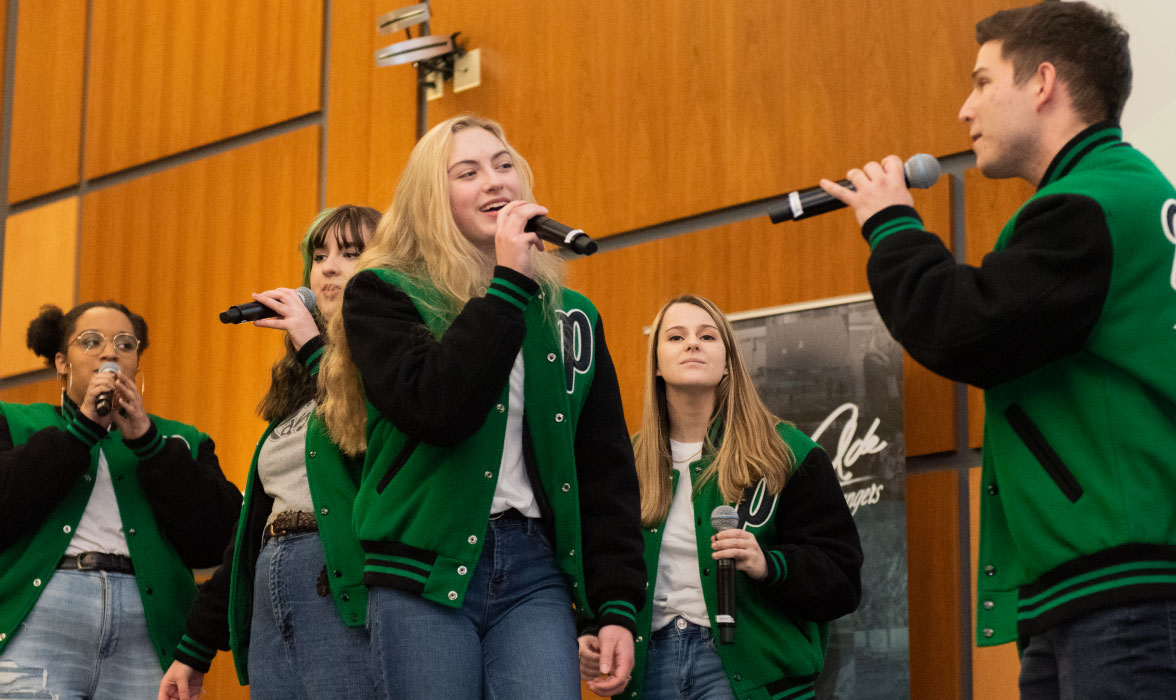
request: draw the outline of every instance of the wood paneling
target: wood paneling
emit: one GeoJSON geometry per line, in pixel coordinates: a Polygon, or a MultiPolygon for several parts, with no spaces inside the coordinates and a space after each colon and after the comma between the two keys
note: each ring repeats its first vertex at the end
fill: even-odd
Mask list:
{"type": "Polygon", "coordinates": [[[768,0],[631,3],[624,0],[600,0],[589,5],[530,0],[500,3],[489,13],[480,4],[453,0],[433,0],[433,34],[459,32],[469,48],[481,48],[482,85],[429,104],[431,124],[461,111],[474,111],[501,120],[513,142],[543,176],[535,195],[559,218],[601,236],[804,187],[891,152],[945,154],[968,149],[967,131],[955,118],[968,90],[975,52],[973,23],[993,10],[1015,4],[1006,0],[972,0],[948,3],[889,2],[856,3],[842,11],[814,11],[809,3],[768,0]]]}
{"type": "Polygon", "coordinates": [[[233,0],[95,0],[93,13],[86,123],[86,177],[94,177],[319,110],[320,104],[323,5],[320,0],[276,0],[244,3],[233,0]]]}
{"type": "Polygon", "coordinates": [[[262,329],[221,325],[216,314],[233,304],[248,301],[250,292],[281,286],[297,286],[302,266],[295,247],[318,208],[319,128],[311,127],[89,194],[83,204],[83,252],[79,287],[81,299],[116,298],[144,316],[150,325],[150,345],[141,365],[146,375],[145,403],[149,411],[194,424],[214,438],[224,473],[241,487],[262,425],[254,409],[270,382],[270,365],[282,352],[282,334],[262,329]]]}
{"type": "Polygon", "coordinates": [[[27,404],[36,403],[48,403],[59,406],[61,397],[61,386],[56,378],[51,377],[44,380],[0,390],[0,401],[11,403],[27,404]]]}
{"type": "MultiPolygon", "coordinates": [[[[1021,663],[1014,643],[1010,643],[992,647],[977,647],[973,636],[972,648],[973,700],[1005,700],[1018,697],[1017,682],[1021,663]]],[[[970,562],[971,580],[976,581],[975,564],[978,560],[979,540],[981,468],[976,466],[969,473],[970,562]]],[[[976,597],[972,595],[972,620],[976,620],[975,613],[976,597]]]]}
{"type": "Polygon", "coordinates": [[[959,623],[962,614],[959,570],[965,563],[960,559],[960,518],[958,476],[953,470],[911,475],[907,477],[907,538],[911,700],[950,700],[961,697],[962,643],[959,623]]]}
{"type": "Polygon", "coordinates": [[[17,30],[8,195],[10,201],[18,201],[66,187],[78,182],[85,40],[86,0],[33,0],[20,3],[17,30]]]}
{"type": "Polygon", "coordinates": [[[403,32],[393,36],[379,35],[376,30],[376,17],[393,8],[380,0],[331,3],[330,77],[326,167],[326,204],[331,207],[346,203],[366,204],[382,211],[390,203],[396,181],[415,142],[415,95],[416,71],[409,66],[375,68],[374,53],[379,47],[404,39],[403,32]]]}
{"type": "Polygon", "coordinates": [[[44,361],[26,347],[27,327],[44,304],[54,304],[66,310],[71,308],[75,299],[78,198],[69,198],[9,217],[6,223],[3,256],[3,289],[0,295],[0,377],[8,377],[45,368],[44,361]]]}
{"type": "MultiPolygon", "coordinates": [[[[964,183],[966,247],[965,253],[967,264],[975,266],[980,265],[983,257],[992,250],[999,235],[1005,224],[1035,191],[1033,186],[1021,179],[992,180],[983,176],[977,168],[965,170],[964,183]]],[[[983,392],[975,387],[968,387],[969,443],[974,449],[981,446],[983,435],[984,407],[983,392]]]]}
{"type": "MultiPolygon", "coordinates": [[[[690,292],[708,297],[728,313],[869,291],[864,271],[869,251],[850,212],[843,211],[799,222],[772,226],[766,217],[581,258],[569,263],[569,285],[587,294],[602,312],[611,355],[617,367],[627,419],[631,430],[639,425],[646,339],[641,330],[651,322],[660,306],[675,295],[690,292]]],[[[912,455],[953,449],[955,443],[954,388],[947,382],[908,362],[905,385],[907,452],[912,455]]],[[[949,232],[949,188],[942,183],[930,190],[915,192],[916,202],[930,231],[949,232]]],[[[545,173],[536,173],[540,187],[545,173]]]]}

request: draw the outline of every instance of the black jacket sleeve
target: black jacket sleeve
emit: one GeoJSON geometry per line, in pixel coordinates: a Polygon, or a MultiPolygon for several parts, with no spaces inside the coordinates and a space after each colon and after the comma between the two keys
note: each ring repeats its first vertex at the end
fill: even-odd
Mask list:
{"type": "Polygon", "coordinates": [[[186,618],[184,636],[174,653],[174,659],[206,674],[216,650],[225,651],[229,650],[229,631],[228,610],[235,543],[231,540],[225,549],[222,562],[209,579],[201,584],[186,618]]]}
{"type": "MultiPolygon", "coordinates": [[[[48,512],[69,493],[78,479],[88,471],[90,464],[90,445],[71,432],[49,427],[36,432],[22,445],[14,446],[6,418],[0,414],[0,549],[10,546],[30,531],[38,528],[48,512]]],[[[79,413],[74,419],[90,424],[90,430],[81,432],[88,434],[101,434],[105,430],[79,413]]]]}
{"type": "Polygon", "coordinates": [[[155,453],[139,462],[137,474],[163,533],[176,548],[185,564],[193,568],[213,566],[219,563],[226,544],[233,539],[235,524],[241,508],[241,492],[222,474],[212,440],[204,440],[198,447],[196,459],[192,458],[189,446],[184,440],[174,437],[163,439],[163,448],[155,452],[151,445],[162,438],[153,422],[147,433],[135,440],[126,440],[125,444],[134,452],[145,450],[155,453]]]}
{"type": "Polygon", "coordinates": [[[765,548],[764,554],[768,564],[768,576],[760,585],[765,586],[784,609],[798,618],[819,622],[829,621],[855,611],[861,599],[861,571],[863,556],[859,536],[831,462],[823,449],[814,448],[797,467],[781,494],[775,518],[775,544],[765,548]],[[783,567],[774,553],[782,555],[783,567]]]}
{"type": "MultiPolygon", "coordinates": [[[[382,281],[370,270],[356,274],[347,285],[342,308],[345,330],[352,358],[360,374],[367,399],[396,427],[407,434],[435,445],[456,445],[471,436],[480,428],[509,381],[510,373],[526,333],[522,310],[493,295],[470,299],[439,340],[432,336],[407,293],[382,281]]],[[[497,266],[494,276],[508,281],[532,294],[539,288],[534,281],[510,269],[497,266]]]]}
{"type": "Polygon", "coordinates": [[[612,612],[604,604],[610,601],[623,601],[638,611],[644,605],[646,577],[640,519],[639,490],[631,442],[628,436],[617,378],[606,343],[602,323],[598,317],[595,332],[595,374],[576,428],[575,451],[580,504],[583,557],[588,600],[595,610],[605,609],[596,621],[596,625],[619,624],[633,631],[634,623],[625,617],[612,612]]]}
{"type": "MultiPolygon", "coordinates": [[[[958,264],[936,235],[917,229],[901,230],[877,241],[866,268],[877,308],[892,334],[919,363],[946,377],[986,388],[1022,375],[1080,349],[1099,318],[1110,284],[1112,249],[1109,229],[1102,208],[1091,198],[1072,195],[1052,195],[1030,201],[1018,215],[1008,246],[985,256],[979,267],[958,264]]],[[[912,208],[893,206],[876,214],[862,226],[866,240],[899,217],[918,217],[912,208]]]]}

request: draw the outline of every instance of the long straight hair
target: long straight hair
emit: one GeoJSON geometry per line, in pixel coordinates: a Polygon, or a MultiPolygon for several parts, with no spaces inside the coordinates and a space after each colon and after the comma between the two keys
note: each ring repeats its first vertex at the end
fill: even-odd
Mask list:
{"type": "MultiPolygon", "coordinates": [[[[327,235],[333,235],[340,249],[352,247],[360,251],[365,250],[364,232],[374,230],[380,215],[374,208],[354,205],[345,205],[321,211],[298,245],[303,264],[302,284],[309,287],[314,251],[325,246],[327,235]]],[[[267,421],[285,418],[315,396],[315,380],[307,369],[297,361],[297,354],[287,334],[285,341],[286,353],[272,366],[270,387],[258,406],[258,413],[267,421]]],[[[324,319],[316,308],[312,313],[321,334],[324,330],[324,319]]]]}
{"type": "MultiPolygon", "coordinates": [[[[416,300],[444,319],[453,319],[468,300],[484,294],[492,279],[493,263],[461,233],[450,207],[447,165],[455,133],[472,128],[484,129],[500,140],[518,172],[523,198],[532,202],[533,175],[528,163],[507,141],[501,126],[492,120],[468,114],[449,119],[433,127],[414,147],[395,191],[393,202],[381,219],[371,240],[355,269],[392,269],[421,282],[423,287],[437,289],[437,298],[416,300]]],[[[346,453],[357,454],[365,449],[366,409],[361,384],[348,347],[341,314],[328,323],[329,344],[320,368],[320,412],[333,438],[346,453]]],[[[565,265],[560,257],[533,251],[534,277],[544,290],[544,309],[551,314],[558,306],[565,265]]]]}
{"type": "Polygon", "coordinates": [[[641,428],[634,441],[635,457],[641,500],[641,519],[644,526],[656,525],[667,517],[673,496],[671,485],[672,459],[669,438],[671,431],[665,382],[658,374],[657,355],[661,328],[666,311],[675,304],[691,304],[704,310],[713,320],[725,347],[727,371],[715,388],[715,398],[702,453],[715,456],[696,482],[696,489],[716,478],[724,501],[738,502],[746,488],[763,480],[772,494],[783,489],[794,467],[794,455],[775,429],[781,420],[770,412],[759,396],[744,363],[730,322],[712,301],[696,295],[682,295],[668,301],[656,315],[648,344],[643,413],[641,428]]]}

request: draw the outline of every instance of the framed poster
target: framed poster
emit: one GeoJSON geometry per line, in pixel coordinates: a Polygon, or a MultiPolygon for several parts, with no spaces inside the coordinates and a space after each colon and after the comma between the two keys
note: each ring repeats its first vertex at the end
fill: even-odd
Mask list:
{"type": "Polygon", "coordinates": [[[758,390],[772,412],[793,423],[820,444],[830,456],[859,531],[865,558],[862,573],[863,597],[858,611],[832,623],[825,669],[818,683],[817,697],[824,699],[881,700],[909,697],[909,665],[904,438],[901,348],[892,338],[877,313],[869,293],[730,315],[743,356],[758,390]]]}

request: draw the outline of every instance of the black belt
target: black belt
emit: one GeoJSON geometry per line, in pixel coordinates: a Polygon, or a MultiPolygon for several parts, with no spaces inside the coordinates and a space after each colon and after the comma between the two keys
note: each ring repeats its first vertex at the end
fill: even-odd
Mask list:
{"type": "Polygon", "coordinates": [[[80,570],[86,571],[95,570],[129,574],[134,574],[134,568],[130,557],[100,552],[83,552],[76,555],[67,555],[62,558],[58,566],[59,569],[80,570]]]}
{"type": "Polygon", "coordinates": [[[513,521],[524,521],[529,518],[515,508],[509,508],[508,510],[497,513],[494,513],[489,516],[489,521],[498,521],[502,522],[513,521]]]}

